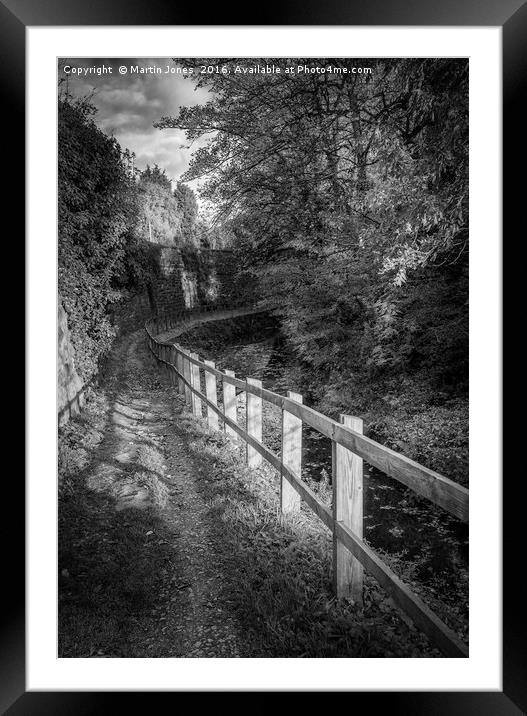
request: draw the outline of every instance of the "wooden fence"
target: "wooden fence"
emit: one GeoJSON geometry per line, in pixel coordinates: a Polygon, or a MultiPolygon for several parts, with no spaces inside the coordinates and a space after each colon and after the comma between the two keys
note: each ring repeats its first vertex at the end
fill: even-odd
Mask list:
{"type": "Polygon", "coordinates": [[[304,405],[301,395],[291,392],[284,396],[263,388],[261,381],[253,378],[237,378],[232,370],[219,371],[213,361],[205,361],[177,344],[171,344],[157,340],[152,331],[152,323],[145,324],[149,348],[168,373],[170,379],[196,416],[202,418],[202,405],[206,408],[208,424],[214,430],[222,429],[231,437],[239,436],[246,445],[246,463],[256,468],[264,458],[280,475],[280,505],[283,513],[299,510],[302,499],[333,533],[333,568],[336,597],[349,597],[362,604],[363,569],[373,576],[395,602],[447,657],[468,657],[468,647],[420,598],[411,591],[363,540],[362,530],[363,488],[363,459],[461,520],[468,522],[469,501],[468,490],[447,478],[380,444],[362,434],[362,419],[342,414],[338,422],[304,405]],[[308,425],[331,439],[333,448],[332,467],[333,502],[332,509],[323,503],[301,478],[302,424],[308,425]],[[282,446],[280,457],[262,443],[262,400],[278,407],[282,410],[282,446]],[[236,388],[246,394],[246,428],[238,425],[236,388]],[[205,393],[201,389],[202,372],[204,376],[205,393]],[[218,392],[223,399],[218,405],[218,392]]]}

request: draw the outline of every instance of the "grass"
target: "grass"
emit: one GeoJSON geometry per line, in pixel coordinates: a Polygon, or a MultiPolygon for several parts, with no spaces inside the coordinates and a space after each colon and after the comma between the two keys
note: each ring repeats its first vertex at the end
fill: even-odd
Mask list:
{"type": "MultiPolygon", "coordinates": [[[[289,366],[291,386],[307,395],[311,394],[311,404],[322,412],[334,416],[341,412],[359,415],[364,418],[366,435],[468,486],[468,401],[465,395],[433,389],[427,375],[402,376],[360,382],[351,377],[348,383],[340,381],[334,389],[329,385],[320,386],[320,376],[309,372],[305,366],[289,366]]],[[[444,563],[423,543],[415,556],[404,552],[376,550],[387,564],[462,638],[468,638],[468,570],[458,559],[453,538],[441,521],[442,514],[409,491],[402,511],[408,514],[408,526],[418,518],[412,513],[418,513],[432,533],[444,533],[444,563]]],[[[331,542],[328,538],[324,543],[307,540],[305,523],[293,532],[295,540],[301,539],[304,547],[308,544],[312,560],[309,573],[317,574],[317,588],[324,583],[325,610],[329,614],[340,613],[343,607],[332,602],[329,571],[331,542]]],[[[234,514],[231,504],[222,507],[222,496],[214,501],[215,508],[234,535],[232,542],[233,550],[242,533],[255,532],[254,539],[257,545],[262,531],[251,527],[252,518],[244,517],[244,510],[238,503],[234,514]]],[[[276,476],[269,470],[260,489],[254,479],[247,486],[248,494],[256,489],[260,512],[276,513],[276,488],[273,495],[270,485],[276,485],[276,476]]],[[[225,337],[196,330],[192,335],[185,335],[194,348],[210,352],[213,358],[225,342],[225,337]]],[[[271,406],[264,403],[264,442],[275,452],[279,451],[279,417],[272,414],[271,406]]],[[[272,598],[263,606],[260,584],[255,576],[256,596],[248,602],[247,613],[263,613],[262,620],[274,622],[272,598]]],[[[370,609],[377,605],[382,612],[393,608],[374,583],[366,579],[365,602],[370,609]]],[[[324,503],[331,504],[331,487],[327,478],[311,484],[324,503]]],[[[245,591],[249,596],[254,593],[250,578],[245,591]]],[[[287,544],[280,543],[277,553],[287,553],[287,544]]],[[[343,621],[357,618],[347,610],[343,621]]],[[[301,594],[295,594],[295,604],[303,604],[301,594]]],[[[279,571],[281,559],[277,559],[274,567],[279,571]]],[[[272,581],[273,565],[269,567],[268,572],[272,581]]],[[[271,547],[264,543],[265,555],[271,547]]],[[[317,522],[316,531],[323,530],[317,522]]],[[[239,464],[236,471],[245,469],[239,464]]],[[[292,525],[284,525],[290,532],[292,525]]]]}
{"type": "MultiPolygon", "coordinates": [[[[396,607],[372,578],[365,574],[364,607],[334,599],[332,584],[332,541],[330,533],[303,504],[301,511],[284,519],[279,510],[277,474],[265,463],[255,471],[244,466],[243,450],[187,413],[180,397],[167,387],[174,401],[176,428],[184,440],[198,489],[207,506],[206,518],[214,549],[225,570],[225,598],[245,633],[252,657],[326,658],[341,657],[438,657],[442,656],[396,607]]],[[[89,489],[86,480],[105,431],[109,407],[103,392],[93,393],[83,414],[60,430],[59,447],[59,657],[107,657],[178,656],[175,644],[163,643],[162,626],[171,592],[167,586],[176,571],[168,530],[159,509],[117,510],[112,494],[89,489]]],[[[412,570],[399,555],[380,555],[459,634],[466,637],[466,624],[454,607],[413,582],[412,570]]],[[[145,478],[158,470],[160,457],[153,446],[145,445],[139,450],[137,469],[144,470],[145,478]]],[[[326,503],[331,499],[328,485],[320,482],[315,486],[326,503]]]]}
{"type": "Polygon", "coordinates": [[[397,609],[372,578],[365,577],[364,608],[360,608],[348,601],[337,602],[333,596],[331,565],[332,540],[328,531],[304,505],[300,513],[284,519],[278,510],[278,486],[276,473],[266,464],[256,470],[248,470],[243,463],[242,451],[233,449],[221,433],[210,433],[204,422],[184,413],[178,424],[186,435],[193,459],[201,464],[199,488],[207,503],[210,521],[222,553],[230,556],[230,597],[259,655],[279,657],[406,657],[441,656],[397,609]]]}

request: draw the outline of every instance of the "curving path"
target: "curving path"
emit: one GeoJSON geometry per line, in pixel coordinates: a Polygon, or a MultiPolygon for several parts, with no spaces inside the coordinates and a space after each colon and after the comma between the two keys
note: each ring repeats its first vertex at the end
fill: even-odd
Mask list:
{"type": "Polygon", "coordinates": [[[203,460],[197,466],[178,427],[174,391],[160,373],[147,349],[143,329],[126,338],[114,352],[103,386],[111,401],[103,438],[83,474],[85,497],[74,524],[84,524],[78,535],[69,533],[71,526],[62,528],[61,575],[62,636],[59,640],[59,650],[66,656],[120,656],[231,657],[254,656],[235,614],[231,612],[224,590],[229,571],[219,545],[212,538],[205,504],[197,483],[204,475],[203,460]],[[91,619],[99,632],[109,629],[107,644],[103,634],[93,636],[93,654],[86,652],[85,637],[91,619]],[[123,604],[132,603],[131,612],[125,615],[113,613],[120,610],[119,594],[130,583],[131,594],[123,594],[123,604]],[[98,543],[83,551],[82,537],[87,532],[98,535],[98,543]],[[82,631],[75,648],[69,633],[74,630],[73,623],[82,631]],[[76,550],[67,550],[70,542],[76,545],[76,550]],[[101,592],[106,595],[104,601],[96,599],[101,592]],[[83,611],[77,603],[84,598],[83,611]],[[117,604],[113,610],[112,601],[114,594],[117,604]],[[142,529],[140,536],[131,532],[142,529]]]}
{"type": "Polygon", "coordinates": [[[166,331],[155,335],[156,339],[162,341],[171,341],[178,336],[192,328],[198,325],[212,321],[218,321],[236,318],[268,312],[269,309],[254,307],[246,307],[244,308],[234,309],[222,311],[215,311],[208,313],[201,313],[194,317],[180,323],[176,326],[166,331]]]}
{"type": "Polygon", "coordinates": [[[148,349],[143,328],[118,342],[100,385],[82,415],[62,429],[59,442],[62,470],[59,510],[59,628],[58,651],[59,657],[320,657],[438,656],[421,634],[398,613],[379,587],[367,579],[365,609],[335,602],[331,585],[331,538],[307,508],[287,521],[277,515],[278,485],[271,470],[246,468],[241,458],[219,433],[213,433],[192,417],[148,349]]]}

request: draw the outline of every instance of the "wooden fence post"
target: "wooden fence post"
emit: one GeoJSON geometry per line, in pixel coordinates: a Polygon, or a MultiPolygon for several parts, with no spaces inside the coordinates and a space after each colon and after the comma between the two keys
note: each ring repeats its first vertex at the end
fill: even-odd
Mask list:
{"type": "MultiPolygon", "coordinates": [[[[217,386],[216,375],[205,370],[205,386],[207,399],[212,403],[217,406],[217,386]]],[[[207,416],[209,428],[216,430],[220,429],[219,428],[218,414],[209,406],[207,406],[207,416]]],[[[215,368],[215,364],[213,361],[205,360],[204,363],[210,367],[215,368]]]]}
{"type": "MultiPolygon", "coordinates": [[[[281,460],[283,465],[288,468],[296,475],[301,478],[302,452],[302,420],[283,409],[282,414],[282,455],[281,460]]],[[[282,472],[280,480],[280,505],[282,513],[300,511],[301,497],[286,479],[282,472]]],[[[288,390],[287,397],[302,404],[303,400],[302,395],[288,390]]]]}
{"type": "Polygon", "coordinates": [[[171,366],[175,364],[175,351],[173,345],[168,345],[168,358],[170,365],[169,369],[170,375],[170,381],[171,385],[176,385],[176,377],[175,370],[171,366]]]}
{"type": "MultiPolygon", "coordinates": [[[[200,367],[194,364],[191,364],[191,379],[192,387],[196,390],[200,390],[200,367]]],[[[201,419],[202,416],[202,406],[201,399],[192,391],[192,398],[193,414],[201,419]]],[[[199,360],[199,355],[196,353],[190,353],[190,357],[196,360],[199,360]]]]}
{"type": "Polygon", "coordinates": [[[168,363],[170,360],[170,347],[166,345],[164,345],[164,354],[163,356],[165,361],[166,361],[164,365],[165,367],[165,373],[167,378],[171,383],[171,371],[168,365],[168,363]]]}
{"type": "MultiPolygon", "coordinates": [[[[341,522],[351,530],[360,540],[363,536],[363,459],[344,447],[333,441],[333,514],[336,522],[341,522]]],[[[362,606],[363,596],[363,568],[359,561],[340,543],[334,531],[333,540],[333,564],[335,589],[337,598],[351,598],[358,606],[362,606]]],[[[363,432],[363,419],[346,415],[340,415],[340,422],[344,425],[359,433],[363,432]]]]}
{"type": "MultiPolygon", "coordinates": [[[[261,397],[255,395],[246,390],[246,407],[247,433],[259,441],[262,442],[262,401],[261,397]]],[[[247,442],[246,449],[246,464],[250,467],[258,467],[262,462],[262,457],[260,453],[253,448],[247,442]]],[[[254,378],[246,378],[246,384],[261,388],[262,386],[262,381],[254,378]]]]}
{"type": "Polygon", "coordinates": [[[187,382],[185,384],[185,401],[187,406],[189,407],[193,404],[192,397],[192,393],[189,384],[191,381],[191,365],[187,353],[183,354],[183,358],[184,376],[187,382]]]}
{"type": "MultiPolygon", "coordinates": [[[[170,363],[174,365],[176,362],[176,357],[177,353],[175,347],[170,345],[169,349],[170,363]]],[[[170,368],[170,381],[172,385],[176,385],[176,374],[174,368],[170,368]]]]}
{"type": "Polygon", "coordinates": [[[178,345],[174,343],[174,347],[176,355],[175,361],[178,372],[177,381],[179,395],[185,393],[185,387],[183,379],[181,378],[179,374],[184,372],[183,361],[183,355],[178,345]]]}
{"type": "MultiPolygon", "coordinates": [[[[162,360],[163,361],[165,361],[166,357],[166,346],[163,344],[161,344],[160,349],[160,356],[162,360]]],[[[167,378],[167,370],[166,363],[162,362],[161,367],[162,372],[167,378]]]]}
{"type": "MultiPolygon", "coordinates": [[[[237,405],[236,390],[235,386],[223,381],[223,408],[225,416],[236,423],[237,421],[237,405]]],[[[235,430],[225,423],[225,434],[236,442],[238,440],[238,436],[235,430]]],[[[224,370],[225,374],[230,377],[235,377],[235,372],[231,370],[224,370]]]]}

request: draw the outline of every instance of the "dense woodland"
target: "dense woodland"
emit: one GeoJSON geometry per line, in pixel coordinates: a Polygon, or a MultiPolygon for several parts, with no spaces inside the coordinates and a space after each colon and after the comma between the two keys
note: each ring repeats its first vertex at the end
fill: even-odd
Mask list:
{"type": "MultiPolygon", "coordinates": [[[[281,74],[245,75],[233,71],[240,61],[206,60],[208,65],[228,66],[229,73],[195,74],[190,80],[213,91],[209,103],[181,109],[177,117],[163,117],[156,126],[185,128],[189,140],[209,138],[205,147],[196,152],[184,180],[204,179],[202,194],[215,206],[217,222],[229,221],[244,268],[253,272],[263,299],[280,318],[285,333],[308,370],[323,410],[353,409],[368,415],[372,434],[419,458],[432,463],[460,479],[466,478],[468,358],[468,61],[459,59],[354,61],[355,66],[373,66],[372,74],[318,74],[286,72],[288,65],[344,67],[349,61],[333,58],[326,60],[262,60],[282,68],[281,74]]],[[[199,63],[187,58],[186,66],[199,63]]]]}
{"type": "MultiPolygon", "coordinates": [[[[129,175],[119,144],[95,127],[92,102],[62,96],[59,102],[59,290],[68,313],[81,371],[89,376],[113,340],[113,330],[108,317],[112,305],[156,278],[146,247],[149,242],[189,247],[232,245],[240,268],[252,273],[262,301],[277,315],[321,409],[334,413],[342,409],[366,415],[371,435],[458,479],[466,479],[468,352],[468,68],[467,60],[356,60],[354,64],[373,66],[372,74],[287,74],[287,60],[275,59],[283,72],[271,75],[224,73],[194,75],[187,80],[212,90],[207,104],[181,108],[178,117],[162,117],[156,127],[184,129],[190,141],[209,139],[193,156],[189,169],[174,190],[162,167],[148,167],[135,178],[129,175]],[[204,220],[189,181],[201,180],[201,197],[213,209],[213,223],[204,220]]],[[[341,68],[350,61],[334,59],[301,61],[308,66],[329,64],[341,68]]],[[[235,62],[221,60],[216,63],[233,69],[235,62]]],[[[186,66],[200,64],[200,60],[184,60],[186,66]]]]}

